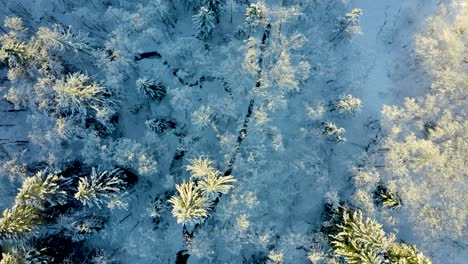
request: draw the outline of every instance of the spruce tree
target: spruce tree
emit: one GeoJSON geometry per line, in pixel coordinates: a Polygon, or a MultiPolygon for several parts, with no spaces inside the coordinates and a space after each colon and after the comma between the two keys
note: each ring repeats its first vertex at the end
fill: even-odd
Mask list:
{"type": "Polygon", "coordinates": [[[335,253],[338,257],[342,257],[347,263],[354,264],[372,264],[389,263],[412,264],[429,264],[432,262],[413,246],[402,243],[395,242],[395,234],[386,235],[381,225],[371,218],[363,219],[362,211],[356,211],[351,215],[346,211],[343,212],[343,220],[341,224],[336,224],[340,231],[335,235],[331,235],[332,240],[331,243],[335,253]]]}
{"type": "Polygon", "coordinates": [[[203,6],[200,10],[198,14],[193,16],[193,24],[197,31],[197,35],[199,35],[202,39],[206,39],[210,37],[212,31],[215,26],[214,24],[215,16],[214,12],[207,8],[203,6]]]}
{"type": "Polygon", "coordinates": [[[110,207],[114,205],[125,205],[120,200],[123,191],[126,187],[126,183],[123,179],[126,177],[122,169],[115,169],[109,172],[108,171],[98,172],[94,167],[89,177],[83,177],[79,179],[79,185],[77,191],[74,196],[77,200],[81,201],[83,205],[90,207],[96,206],[100,208],[103,205],[110,207]]]}
{"type": "Polygon", "coordinates": [[[332,243],[335,254],[345,259],[348,263],[355,264],[374,264],[383,262],[383,258],[382,254],[386,249],[389,242],[385,236],[385,232],[382,230],[382,226],[372,219],[363,220],[362,212],[358,211],[350,215],[346,212],[344,212],[343,219],[343,223],[338,225],[340,232],[332,237],[332,243]]]}
{"type": "Polygon", "coordinates": [[[227,194],[233,186],[231,184],[237,181],[235,179],[232,175],[225,176],[221,176],[220,173],[213,173],[208,175],[198,182],[198,186],[203,194],[211,199],[215,199],[221,194],[227,194]]]}
{"type": "Polygon", "coordinates": [[[161,82],[157,82],[148,78],[141,78],[136,81],[138,91],[143,93],[149,98],[153,100],[161,100],[166,94],[166,88],[161,82]]]}
{"type": "MultiPolygon", "coordinates": [[[[69,74],[65,79],[57,80],[52,88],[56,93],[56,103],[58,108],[62,112],[66,113],[70,112],[74,114],[86,115],[88,110],[92,109],[98,112],[103,112],[103,108],[111,110],[114,102],[108,98],[110,94],[107,89],[93,81],[89,76],[79,73],[69,74]]],[[[113,111],[109,111],[109,115],[113,115],[113,111]]]]}
{"type": "Polygon", "coordinates": [[[415,246],[409,245],[405,243],[395,243],[389,248],[388,255],[391,263],[412,264],[431,264],[431,261],[420,252],[415,246]]]}
{"type": "Polygon", "coordinates": [[[22,238],[31,235],[35,231],[37,227],[42,221],[39,210],[30,206],[26,205],[16,205],[11,209],[5,209],[3,212],[3,216],[0,220],[0,239],[9,239],[14,240],[22,238]]]}
{"type": "Polygon", "coordinates": [[[178,192],[178,195],[172,197],[169,201],[173,206],[172,214],[177,218],[177,223],[181,223],[185,225],[192,225],[203,222],[203,221],[208,215],[208,209],[210,205],[209,199],[200,193],[196,186],[194,182],[184,182],[180,185],[175,185],[178,192]]]}
{"type": "Polygon", "coordinates": [[[211,11],[213,12],[215,18],[217,23],[219,23],[219,18],[222,12],[223,4],[221,0],[203,0],[203,4],[211,11]]]}
{"type": "Polygon", "coordinates": [[[361,34],[361,29],[359,24],[361,15],[362,15],[362,9],[357,8],[352,10],[343,17],[338,18],[338,22],[336,25],[336,29],[334,30],[335,36],[336,37],[345,38],[349,38],[353,35],[357,34],[361,34]]]}
{"type": "Polygon", "coordinates": [[[33,176],[28,178],[24,181],[19,193],[17,194],[15,204],[20,205],[24,204],[26,205],[44,210],[49,206],[53,206],[61,204],[65,204],[68,198],[66,189],[71,185],[72,178],[67,179],[61,176],[59,176],[53,173],[49,173],[45,171],[40,171],[33,176]]]}

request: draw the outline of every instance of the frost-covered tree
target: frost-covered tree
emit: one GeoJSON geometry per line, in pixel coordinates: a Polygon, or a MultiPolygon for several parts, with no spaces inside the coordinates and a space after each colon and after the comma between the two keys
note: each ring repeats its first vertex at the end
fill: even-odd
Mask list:
{"type": "Polygon", "coordinates": [[[166,94],[166,88],[163,84],[162,82],[157,82],[148,78],[144,77],[146,78],[141,78],[136,81],[136,83],[138,91],[144,94],[149,98],[153,100],[161,100],[166,94]]]}
{"type": "Polygon", "coordinates": [[[175,122],[162,118],[153,118],[155,119],[150,119],[146,121],[145,120],[145,125],[152,131],[158,134],[159,134],[163,133],[169,129],[174,129],[176,126],[175,122]]]}
{"type": "Polygon", "coordinates": [[[382,226],[372,219],[363,220],[362,212],[358,211],[350,215],[346,211],[343,216],[343,223],[338,225],[340,232],[332,237],[332,242],[335,254],[345,259],[349,263],[359,264],[364,263],[368,264],[383,263],[382,254],[388,247],[391,242],[385,237],[385,233],[382,229],[382,226]]]}
{"type": "Polygon", "coordinates": [[[9,31],[1,36],[0,37],[0,61],[4,61],[8,62],[9,72],[8,76],[10,80],[17,80],[22,77],[34,76],[36,71],[49,72],[53,68],[47,50],[39,43],[35,39],[31,39],[26,28],[23,25],[22,19],[17,17],[6,17],[4,24],[9,31]]]}
{"type": "Polygon", "coordinates": [[[194,182],[184,182],[180,185],[176,185],[176,187],[178,194],[172,197],[169,201],[173,206],[172,213],[177,219],[177,223],[181,223],[185,225],[191,225],[203,222],[208,215],[208,210],[210,206],[210,202],[208,198],[201,193],[197,188],[194,182]]]}
{"type": "Polygon", "coordinates": [[[335,124],[331,122],[324,122],[322,125],[321,130],[322,134],[326,135],[329,139],[334,141],[341,142],[346,141],[346,137],[345,139],[342,135],[347,131],[343,128],[337,127],[336,124],[335,124]]]}
{"type": "Polygon", "coordinates": [[[408,245],[404,243],[399,243],[395,242],[395,234],[386,235],[381,225],[371,218],[364,219],[361,211],[356,211],[351,215],[345,211],[343,215],[343,223],[336,225],[339,229],[337,234],[331,236],[333,249],[336,255],[345,259],[347,263],[362,263],[371,264],[390,263],[400,263],[429,264],[432,262],[413,246],[408,245]]]}
{"type": "Polygon", "coordinates": [[[52,28],[40,27],[34,35],[30,35],[25,27],[23,26],[22,19],[6,17],[5,22],[5,26],[11,30],[0,37],[0,61],[5,60],[9,62],[9,80],[19,80],[20,77],[37,77],[51,74],[57,76],[63,71],[63,66],[60,59],[64,60],[62,52],[70,50],[76,52],[81,51],[85,51],[89,48],[88,44],[89,40],[86,35],[80,32],[74,34],[70,26],[67,30],[60,25],[56,25],[52,28]]]}
{"type": "Polygon", "coordinates": [[[403,243],[393,243],[388,250],[388,255],[391,263],[417,264],[431,264],[430,258],[428,258],[414,246],[403,243]]]}
{"type": "Polygon", "coordinates": [[[257,3],[254,3],[250,4],[248,8],[246,10],[246,16],[245,20],[247,25],[252,28],[256,26],[260,23],[261,23],[265,22],[267,9],[265,5],[261,2],[257,3]]]}
{"type": "Polygon", "coordinates": [[[115,102],[110,97],[110,93],[107,89],[93,81],[92,81],[90,77],[80,73],[75,73],[70,75],[65,79],[56,80],[58,81],[51,87],[57,94],[56,100],[57,106],[61,112],[72,112],[70,113],[86,116],[88,110],[93,110],[96,114],[96,116],[102,120],[108,120],[115,112],[114,108],[115,102]]]}
{"type": "Polygon", "coordinates": [[[269,262],[267,263],[278,264],[282,264],[284,260],[284,254],[282,252],[278,251],[275,251],[273,250],[269,252],[268,256],[269,262]]]}
{"type": "Polygon", "coordinates": [[[49,257],[42,255],[40,251],[36,250],[36,249],[25,246],[17,246],[13,248],[9,248],[7,253],[2,253],[2,259],[0,260],[0,264],[45,264],[53,262],[49,257]]]}
{"type": "Polygon", "coordinates": [[[401,207],[402,203],[401,199],[398,194],[394,191],[392,191],[385,187],[379,184],[376,188],[375,193],[376,199],[380,202],[383,207],[387,207],[393,209],[397,209],[401,207]]]}
{"type": "Polygon", "coordinates": [[[219,18],[223,10],[223,1],[221,0],[202,0],[203,2],[203,6],[207,7],[208,9],[212,11],[217,23],[219,23],[219,18]]]}
{"type": "Polygon", "coordinates": [[[101,172],[97,169],[93,167],[91,174],[87,177],[82,177],[79,179],[79,183],[77,191],[74,196],[78,200],[84,205],[90,207],[96,206],[100,208],[103,204],[111,208],[115,206],[120,207],[125,207],[125,203],[120,200],[126,187],[126,183],[124,180],[126,176],[122,169],[115,169],[109,172],[105,171],[101,172]]]}
{"type": "Polygon", "coordinates": [[[338,37],[341,38],[349,38],[354,35],[358,34],[362,34],[361,29],[359,24],[361,15],[362,15],[362,9],[357,8],[352,10],[343,17],[338,18],[337,25],[336,23],[336,28],[333,33],[335,34],[334,38],[338,37]]]}
{"type": "Polygon", "coordinates": [[[12,209],[4,209],[2,218],[0,218],[0,239],[19,239],[32,234],[36,231],[37,226],[41,224],[42,220],[39,209],[26,205],[15,205],[12,209]]]}
{"type": "Polygon", "coordinates": [[[463,5],[454,10],[441,5],[440,10],[427,20],[427,30],[416,37],[416,53],[418,60],[431,77],[432,83],[425,96],[414,98],[406,98],[402,106],[384,106],[382,120],[383,130],[387,135],[381,147],[389,150],[384,154],[385,168],[381,173],[383,184],[393,191],[397,190],[402,202],[398,215],[402,223],[414,229],[416,235],[431,246],[435,246],[434,241],[449,239],[455,243],[464,241],[467,227],[468,207],[466,189],[468,188],[466,158],[468,137],[466,132],[468,125],[466,114],[467,78],[464,60],[466,53],[464,48],[468,43],[467,34],[460,34],[458,27],[466,24],[467,7],[463,5]]]}
{"type": "Polygon", "coordinates": [[[189,171],[191,175],[191,178],[198,179],[202,179],[210,175],[219,173],[218,172],[218,170],[212,165],[214,165],[214,161],[205,156],[200,156],[197,158],[191,159],[189,160],[190,164],[186,167],[187,171],[189,171]]]}
{"type": "Polygon", "coordinates": [[[69,188],[73,178],[65,178],[54,173],[50,173],[45,171],[40,171],[33,176],[28,178],[24,181],[19,193],[17,194],[15,203],[18,205],[27,205],[34,208],[45,209],[49,206],[53,206],[61,204],[65,204],[68,199],[67,189],[69,188]]]}
{"type": "Polygon", "coordinates": [[[362,104],[361,100],[358,98],[353,97],[351,94],[346,94],[348,95],[343,95],[338,99],[333,102],[332,101],[331,107],[332,107],[330,111],[336,111],[340,114],[345,115],[352,115],[356,113],[361,110],[362,104]]]}
{"type": "Polygon", "coordinates": [[[200,223],[208,216],[208,209],[221,194],[226,194],[233,188],[232,183],[236,182],[235,178],[230,175],[222,176],[221,172],[213,166],[214,162],[205,156],[200,156],[197,158],[189,160],[191,164],[187,166],[187,171],[191,172],[190,182],[175,186],[180,194],[171,198],[170,201],[173,205],[173,213],[179,223],[189,224],[200,223]]]}
{"type": "Polygon", "coordinates": [[[213,199],[219,196],[219,194],[226,194],[233,188],[232,183],[236,182],[236,179],[230,175],[226,176],[222,176],[218,173],[212,173],[202,178],[198,183],[198,186],[201,192],[205,195],[211,199],[213,199]]]}
{"type": "Polygon", "coordinates": [[[195,28],[197,31],[197,35],[199,35],[202,39],[206,39],[210,37],[212,31],[215,27],[214,23],[215,17],[215,15],[213,11],[203,6],[202,6],[198,14],[193,16],[193,24],[195,28]]]}

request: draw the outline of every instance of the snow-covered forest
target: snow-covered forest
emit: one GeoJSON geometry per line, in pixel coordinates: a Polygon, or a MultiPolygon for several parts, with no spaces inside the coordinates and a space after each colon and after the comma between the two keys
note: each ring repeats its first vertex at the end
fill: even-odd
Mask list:
{"type": "Polygon", "coordinates": [[[12,0],[0,0],[0,264],[77,263],[96,264],[115,263],[144,264],[162,263],[181,264],[237,263],[241,264],[396,263],[400,264],[467,263],[468,255],[468,51],[468,0],[12,0]]]}

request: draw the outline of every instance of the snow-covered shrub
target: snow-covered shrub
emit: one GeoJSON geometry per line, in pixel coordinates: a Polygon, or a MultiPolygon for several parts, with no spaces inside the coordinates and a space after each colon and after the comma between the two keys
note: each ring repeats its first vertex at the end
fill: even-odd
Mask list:
{"type": "Polygon", "coordinates": [[[215,15],[213,11],[203,6],[202,6],[198,14],[193,16],[193,24],[195,28],[197,31],[197,35],[199,35],[202,39],[206,39],[210,37],[212,31],[215,27],[214,23],[215,17],[215,15]]]}
{"type": "Polygon", "coordinates": [[[161,100],[166,94],[166,87],[161,83],[163,82],[157,82],[148,78],[141,78],[136,81],[136,84],[139,92],[143,93],[149,98],[153,100],[161,100]]]}
{"type": "Polygon", "coordinates": [[[93,254],[90,260],[90,264],[106,264],[113,263],[115,260],[111,258],[105,250],[101,249],[97,250],[94,251],[93,254]]]}
{"type": "Polygon", "coordinates": [[[341,142],[346,141],[346,137],[345,139],[342,135],[347,131],[343,128],[337,127],[336,124],[335,124],[331,122],[323,122],[321,130],[322,134],[326,135],[329,139],[334,141],[341,142]]]}
{"type": "Polygon", "coordinates": [[[278,251],[271,250],[268,255],[269,263],[276,264],[282,264],[284,259],[284,254],[282,252],[278,251]]]}
{"type": "Polygon", "coordinates": [[[210,205],[209,199],[199,192],[194,182],[184,182],[180,185],[176,184],[176,188],[179,194],[173,197],[168,201],[173,204],[172,214],[177,218],[177,223],[181,223],[185,225],[191,225],[203,222],[208,215],[208,209],[210,205]]]}
{"type": "Polygon", "coordinates": [[[27,205],[34,208],[45,209],[49,206],[53,206],[66,203],[68,199],[66,189],[70,187],[72,178],[67,179],[54,173],[49,173],[45,171],[40,171],[33,176],[26,179],[23,184],[18,194],[17,194],[15,203],[18,205],[27,205]]]}
{"type": "Polygon", "coordinates": [[[343,95],[337,100],[332,103],[332,109],[329,111],[336,111],[340,114],[345,115],[352,115],[356,113],[361,109],[362,105],[361,99],[353,97],[351,94],[346,94],[348,95],[343,95]]]}
{"type": "Polygon", "coordinates": [[[338,18],[338,21],[336,25],[336,30],[335,28],[334,32],[338,37],[347,38],[351,37],[352,35],[361,34],[361,29],[359,24],[361,15],[362,15],[362,9],[357,8],[352,10],[343,17],[338,18]]]}
{"type": "Polygon", "coordinates": [[[391,209],[396,209],[401,207],[402,203],[401,199],[397,193],[388,189],[388,188],[381,185],[378,185],[375,191],[375,195],[377,200],[380,202],[383,207],[387,207],[391,209]]]}
{"type": "Polygon", "coordinates": [[[152,131],[158,134],[163,133],[169,129],[174,129],[176,126],[175,122],[161,118],[153,118],[155,119],[150,119],[146,121],[145,120],[145,125],[152,131]]]}
{"type": "Polygon", "coordinates": [[[66,234],[70,236],[72,240],[77,242],[82,241],[87,239],[96,233],[103,228],[104,223],[103,219],[91,216],[86,216],[81,219],[73,221],[73,222],[65,227],[67,229],[66,234]]]}
{"type": "Polygon", "coordinates": [[[77,191],[74,196],[77,200],[81,201],[83,205],[90,207],[96,206],[100,208],[103,204],[110,208],[115,205],[119,207],[124,207],[127,205],[120,200],[126,187],[126,183],[124,180],[126,176],[121,169],[115,169],[109,172],[107,171],[100,172],[93,167],[91,174],[87,177],[82,177],[79,179],[79,183],[77,191]]]}

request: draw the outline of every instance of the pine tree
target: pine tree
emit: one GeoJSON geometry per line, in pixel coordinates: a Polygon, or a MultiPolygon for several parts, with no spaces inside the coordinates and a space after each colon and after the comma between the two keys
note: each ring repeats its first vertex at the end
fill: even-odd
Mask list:
{"type": "Polygon", "coordinates": [[[9,33],[0,36],[0,61],[7,61],[11,67],[17,66],[24,63],[30,59],[31,55],[28,48],[27,43],[24,42],[23,37],[26,30],[23,26],[22,18],[12,17],[7,17],[4,24],[6,28],[10,29],[9,33]]]}
{"type": "Polygon", "coordinates": [[[362,9],[354,9],[350,12],[344,15],[344,17],[340,17],[337,24],[335,29],[334,32],[336,34],[335,37],[348,38],[355,34],[361,34],[361,29],[359,24],[361,15],[362,15],[362,9]]]}
{"type": "Polygon", "coordinates": [[[0,239],[17,239],[33,234],[38,225],[41,224],[42,220],[40,215],[40,211],[36,208],[26,205],[16,205],[11,209],[5,209],[3,212],[3,216],[0,220],[0,239]]]}
{"type": "Polygon", "coordinates": [[[220,0],[203,0],[203,5],[213,12],[214,16],[216,19],[217,23],[219,23],[219,18],[222,12],[223,6],[223,2],[220,0]]]}
{"type": "Polygon", "coordinates": [[[23,246],[19,246],[12,249],[8,249],[9,253],[2,253],[2,259],[0,260],[0,264],[45,264],[52,263],[52,260],[48,257],[43,255],[36,249],[23,246]]]}
{"type": "Polygon", "coordinates": [[[284,255],[281,251],[277,251],[271,250],[268,255],[268,260],[270,260],[266,263],[271,264],[282,264],[284,260],[284,255]]]}
{"type": "Polygon", "coordinates": [[[187,183],[185,182],[180,185],[175,185],[180,195],[174,196],[169,200],[173,205],[173,214],[177,219],[177,223],[190,224],[196,224],[202,222],[208,215],[208,208],[213,205],[216,199],[222,194],[226,194],[233,188],[232,183],[237,181],[230,175],[226,176],[222,176],[221,172],[213,166],[214,162],[203,155],[197,158],[189,160],[191,164],[187,166],[187,171],[191,172],[191,181],[187,183]]]}
{"type": "Polygon", "coordinates": [[[398,194],[389,190],[389,189],[379,184],[376,188],[375,193],[376,199],[380,202],[383,207],[387,207],[391,209],[397,209],[401,207],[402,203],[402,201],[398,194]]]}
{"type": "Polygon", "coordinates": [[[431,261],[420,252],[415,246],[409,245],[405,243],[394,243],[389,249],[388,253],[391,263],[408,264],[431,264],[431,261]]]}
{"type": "Polygon", "coordinates": [[[198,186],[200,190],[203,194],[211,199],[215,199],[221,194],[226,194],[234,187],[230,184],[236,182],[236,180],[232,175],[225,176],[221,176],[220,173],[211,173],[198,182],[198,186]]]}
{"type": "Polygon", "coordinates": [[[192,159],[188,159],[191,164],[186,166],[186,170],[190,172],[192,180],[193,179],[201,179],[210,175],[219,173],[218,172],[218,170],[213,166],[214,162],[205,156],[199,156],[198,158],[192,159]]]}
{"type": "Polygon", "coordinates": [[[202,39],[206,39],[210,36],[212,31],[215,26],[213,21],[215,20],[215,14],[209,9],[205,7],[201,7],[199,12],[198,14],[193,16],[193,24],[197,31],[197,33],[202,39]]]}
{"type": "Polygon", "coordinates": [[[173,196],[169,201],[173,206],[172,214],[177,218],[177,223],[181,223],[185,225],[191,225],[195,224],[200,223],[208,216],[208,209],[210,205],[209,199],[200,193],[196,186],[194,182],[184,182],[180,185],[175,185],[178,192],[178,196],[173,196]]]}
{"type": "Polygon", "coordinates": [[[77,200],[81,201],[85,206],[91,207],[96,206],[100,208],[104,204],[111,208],[114,204],[125,206],[120,200],[123,191],[126,187],[126,183],[123,179],[126,177],[122,169],[115,169],[110,172],[107,171],[99,172],[94,167],[89,177],[83,177],[79,179],[79,185],[77,191],[74,196],[77,200]]]}
{"type": "Polygon", "coordinates": [[[349,216],[348,212],[344,212],[342,224],[338,225],[340,232],[332,237],[332,242],[335,254],[345,259],[349,263],[354,264],[370,264],[383,263],[383,257],[382,255],[385,251],[389,242],[385,236],[385,232],[382,230],[382,226],[372,219],[363,220],[362,212],[358,211],[349,216]]]}
{"type": "MultiPolygon", "coordinates": [[[[90,77],[80,73],[75,73],[70,75],[65,79],[58,80],[51,88],[56,92],[56,103],[58,108],[63,112],[77,113],[86,116],[87,110],[92,109],[98,112],[103,112],[102,108],[107,108],[111,109],[114,103],[109,97],[110,94],[107,89],[92,81],[90,77]]],[[[109,115],[113,114],[112,110],[109,115]]]]}
{"type": "Polygon", "coordinates": [[[86,35],[80,32],[74,33],[71,27],[65,28],[60,25],[56,24],[52,28],[40,27],[36,33],[37,38],[47,49],[52,50],[62,50],[66,49],[76,51],[74,52],[88,50],[89,48],[88,44],[90,41],[86,35]]]}
{"type": "Polygon", "coordinates": [[[54,206],[60,204],[65,204],[68,198],[66,189],[71,185],[72,178],[66,179],[53,173],[48,173],[45,171],[40,171],[33,176],[28,178],[24,181],[19,193],[17,194],[15,203],[18,205],[26,205],[43,210],[50,206],[54,206]]]}
{"type": "Polygon", "coordinates": [[[141,78],[136,81],[137,85],[138,91],[143,93],[149,98],[153,100],[161,100],[166,94],[166,88],[161,82],[157,82],[148,78],[141,78]]]}

